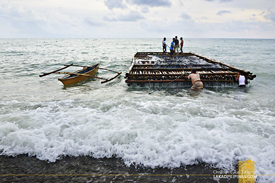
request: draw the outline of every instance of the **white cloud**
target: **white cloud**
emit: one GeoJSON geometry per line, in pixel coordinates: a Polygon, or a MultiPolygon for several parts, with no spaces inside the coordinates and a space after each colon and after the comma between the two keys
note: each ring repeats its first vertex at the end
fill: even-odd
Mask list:
{"type": "Polygon", "coordinates": [[[275,0],[244,0],[240,1],[234,0],[194,0],[190,1],[170,0],[157,0],[153,1],[143,0],[71,0],[70,1],[62,0],[33,1],[29,0],[2,0],[0,3],[0,37],[4,38],[9,37],[110,37],[173,37],[176,35],[186,37],[228,37],[275,38],[275,0]]]}
{"type": "Polygon", "coordinates": [[[185,13],[182,13],[180,17],[183,19],[190,20],[191,18],[191,16],[185,13]]]}
{"type": "Polygon", "coordinates": [[[217,15],[222,16],[222,15],[231,13],[231,12],[226,10],[222,10],[222,11],[217,12],[217,15]]]}
{"type": "Polygon", "coordinates": [[[232,0],[218,0],[221,2],[230,2],[234,0],[232,0]]]}
{"type": "Polygon", "coordinates": [[[105,5],[111,10],[115,8],[122,8],[123,9],[127,7],[124,3],[123,0],[105,0],[105,5]]]}
{"type": "MultiPolygon", "coordinates": [[[[224,2],[230,2],[234,0],[219,0],[219,2],[223,3],[224,2]]],[[[216,0],[204,0],[207,1],[212,2],[213,1],[214,2],[216,0]]]]}
{"type": "Polygon", "coordinates": [[[104,25],[104,24],[99,22],[95,20],[90,17],[85,17],[84,20],[84,22],[88,25],[92,27],[100,27],[104,25]]]}
{"type": "Polygon", "coordinates": [[[132,4],[139,5],[143,5],[153,7],[157,7],[164,6],[169,7],[173,4],[169,1],[171,0],[150,0],[152,1],[148,0],[125,0],[128,2],[132,4]]]}
{"type": "Polygon", "coordinates": [[[143,7],[141,10],[142,13],[148,13],[149,12],[149,8],[147,7],[143,7]]]}
{"type": "Polygon", "coordinates": [[[269,10],[266,15],[264,15],[265,18],[272,21],[274,24],[275,22],[275,13],[273,11],[269,10]]]}
{"type": "Polygon", "coordinates": [[[116,17],[112,16],[107,16],[109,17],[105,16],[104,19],[104,20],[112,22],[115,21],[122,21],[135,22],[139,20],[144,19],[144,17],[137,11],[130,11],[130,12],[126,14],[122,14],[116,17]]]}

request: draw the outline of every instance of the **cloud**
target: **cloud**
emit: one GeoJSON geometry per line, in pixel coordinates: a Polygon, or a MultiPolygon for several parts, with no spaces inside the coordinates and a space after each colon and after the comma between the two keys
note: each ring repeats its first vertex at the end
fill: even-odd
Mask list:
{"type": "MultiPolygon", "coordinates": [[[[173,4],[169,1],[171,0],[152,0],[154,1],[146,0],[112,0],[105,0],[104,3],[108,8],[108,9],[113,10],[115,8],[119,8],[123,9],[127,8],[127,3],[128,5],[130,4],[140,6],[158,7],[169,7],[173,4]]],[[[147,11],[147,12],[149,11],[145,9],[141,11],[147,11]]]]}
{"type": "Polygon", "coordinates": [[[181,35],[185,37],[229,37],[274,38],[275,26],[275,16],[274,5],[268,0],[245,0],[241,1],[233,0],[197,0],[191,1],[171,0],[157,0],[153,1],[143,0],[120,0],[72,1],[60,0],[55,2],[49,1],[13,0],[4,0],[0,5],[0,36],[3,38],[21,38],[34,37],[38,38],[57,37],[67,38],[78,37],[110,37],[114,38],[121,37],[172,37],[181,35]],[[196,11],[198,2],[203,7],[203,11],[196,11]],[[183,1],[185,7],[180,7],[183,1]]]}
{"type": "Polygon", "coordinates": [[[139,20],[144,19],[144,17],[137,11],[130,11],[128,14],[124,15],[119,15],[118,17],[114,17],[110,18],[105,16],[104,19],[104,20],[112,22],[113,21],[122,21],[131,22],[135,22],[139,20]]]}
{"type": "Polygon", "coordinates": [[[268,13],[263,17],[270,20],[275,23],[275,13],[270,11],[268,11],[268,13]]]}
{"type": "Polygon", "coordinates": [[[141,11],[143,13],[148,13],[149,12],[149,8],[147,7],[143,7],[141,11]]]}
{"type": "Polygon", "coordinates": [[[140,25],[141,28],[147,32],[151,34],[154,33],[154,34],[159,33],[166,33],[170,31],[171,31],[170,25],[169,24],[164,26],[162,23],[163,22],[155,21],[150,21],[146,22],[142,22],[140,25]]]}
{"type": "Polygon", "coordinates": [[[123,9],[127,7],[123,2],[123,0],[105,0],[104,4],[105,2],[105,4],[108,8],[109,9],[111,10],[115,8],[119,8],[123,9]]]}
{"type": "Polygon", "coordinates": [[[173,4],[169,1],[171,0],[127,0],[128,3],[129,1],[129,3],[141,6],[146,5],[144,6],[157,7],[161,7],[161,6],[165,7],[169,7],[173,4]]]}
{"type": "Polygon", "coordinates": [[[89,17],[85,17],[87,18],[84,18],[84,23],[85,23],[90,26],[95,27],[99,27],[103,25],[103,24],[93,20],[93,19],[89,17]]]}
{"type": "Polygon", "coordinates": [[[224,31],[228,33],[232,32],[233,33],[237,35],[244,35],[245,33],[252,32],[264,32],[270,30],[270,27],[264,23],[262,22],[253,22],[235,21],[231,21],[233,22],[228,22],[218,25],[220,26],[220,30],[224,31]]]}
{"type": "Polygon", "coordinates": [[[218,0],[223,3],[224,2],[229,2],[234,0],[218,0]]]}
{"type": "MultiPolygon", "coordinates": [[[[225,2],[229,2],[234,0],[219,0],[221,3],[225,2]]],[[[216,0],[206,0],[204,1],[208,1],[211,2],[216,0]]]]}
{"type": "Polygon", "coordinates": [[[16,33],[20,37],[38,37],[42,36],[46,37],[51,36],[55,37],[56,36],[68,34],[75,32],[78,26],[79,19],[70,16],[62,13],[56,10],[48,10],[40,11],[10,4],[0,7],[0,20],[4,18],[4,22],[8,21],[12,28],[11,30],[17,30],[16,33]]]}
{"type": "Polygon", "coordinates": [[[185,13],[183,13],[179,16],[183,19],[188,20],[192,19],[191,18],[191,16],[185,13]]]}
{"type": "Polygon", "coordinates": [[[231,13],[231,12],[226,10],[222,10],[222,11],[217,12],[217,15],[222,16],[225,14],[231,13]]]}

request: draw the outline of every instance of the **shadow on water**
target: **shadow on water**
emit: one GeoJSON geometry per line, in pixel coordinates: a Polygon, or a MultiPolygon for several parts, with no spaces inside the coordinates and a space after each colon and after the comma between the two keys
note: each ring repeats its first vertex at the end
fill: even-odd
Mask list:
{"type": "Polygon", "coordinates": [[[187,93],[190,97],[196,98],[200,96],[203,91],[196,91],[189,89],[187,93]]]}
{"type": "Polygon", "coordinates": [[[137,86],[133,87],[131,86],[126,89],[127,92],[140,92],[144,94],[148,93],[148,95],[153,95],[170,96],[183,97],[187,97],[196,98],[205,95],[216,95],[220,96],[225,94],[233,97],[238,100],[241,100],[241,96],[244,94],[250,93],[251,88],[250,86],[242,87],[235,86],[233,87],[206,87],[201,91],[196,91],[192,90],[188,87],[180,88],[175,88],[155,87],[143,87],[137,86]]]}
{"type": "Polygon", "coordinates": [[[148,93],[148,95],[154,95],[169,96],[184,97],[188,96],[193,97],[197,97],[201,95],[202,91],[194,91],[189,88],[155,88],[137,87],[130,87],[125,91],[130,92],[141,92],[144,94],[148,93]]]}
{"type": "Polygon", "coordinates": [[[207,87],[203,89],[205,89],[213,92],[220,93],[224,93],[228,94],[238,92],[249,93],[251,87],[249,86],[241,87],[235,86],[233,87],[207,87]]]}

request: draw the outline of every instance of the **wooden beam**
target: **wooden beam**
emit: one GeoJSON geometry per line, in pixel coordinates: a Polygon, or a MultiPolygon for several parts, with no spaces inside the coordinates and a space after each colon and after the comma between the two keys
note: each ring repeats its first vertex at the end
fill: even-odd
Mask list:
{"type": "Polygon", "coordinates": [[[100,79],[107,80],[109,79],[94,76],[87,74],[78,73],[72,72],[58,72],[58,74],[63,74],[74,75],[83,76],[95,78],[100,79]]]}
{"type": "MultiPolygon", "coordinates": [[[[173,79],[175,80],[127,80],[124,82],[129,83],[161,83],[176,82],[190,82],[191,84],[191,80],[177,79],[173,79]]],[[[236,81],[232,80],[211,80],[201,79],[202,82],[229,82],[233,83],[236,81]]]]}
{"type": "Polygon", "coordinates": [[[67,65],[64,67],[60,69],[58,69],[54,71],[46,73],[44,73],[38,76],[41,77],[54,73],[55,73],[61,70],[63,70],[73,65],[73,63],[69,65],[67,65]]]}
{"type": "Polygon", "coordinates": [[[121,73],[122,72],[119,73],[115,76],[114,77],[101,82],[101,83],[105,83],[110,81],[114,79],[120,75],[121,73]]]}

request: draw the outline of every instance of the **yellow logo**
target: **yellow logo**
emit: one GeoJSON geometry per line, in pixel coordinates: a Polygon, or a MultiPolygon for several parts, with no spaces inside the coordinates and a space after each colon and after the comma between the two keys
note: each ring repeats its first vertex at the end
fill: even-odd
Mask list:
{"type": "Polygon", "coordinates": [[[255,183],[255,162],[250,160],[250,159],[245,160],[247,161],[239,161],[238,164],[238,173],[239,177],[238,175],[239,181],[237,182],[242,183],[255,183]]]}

